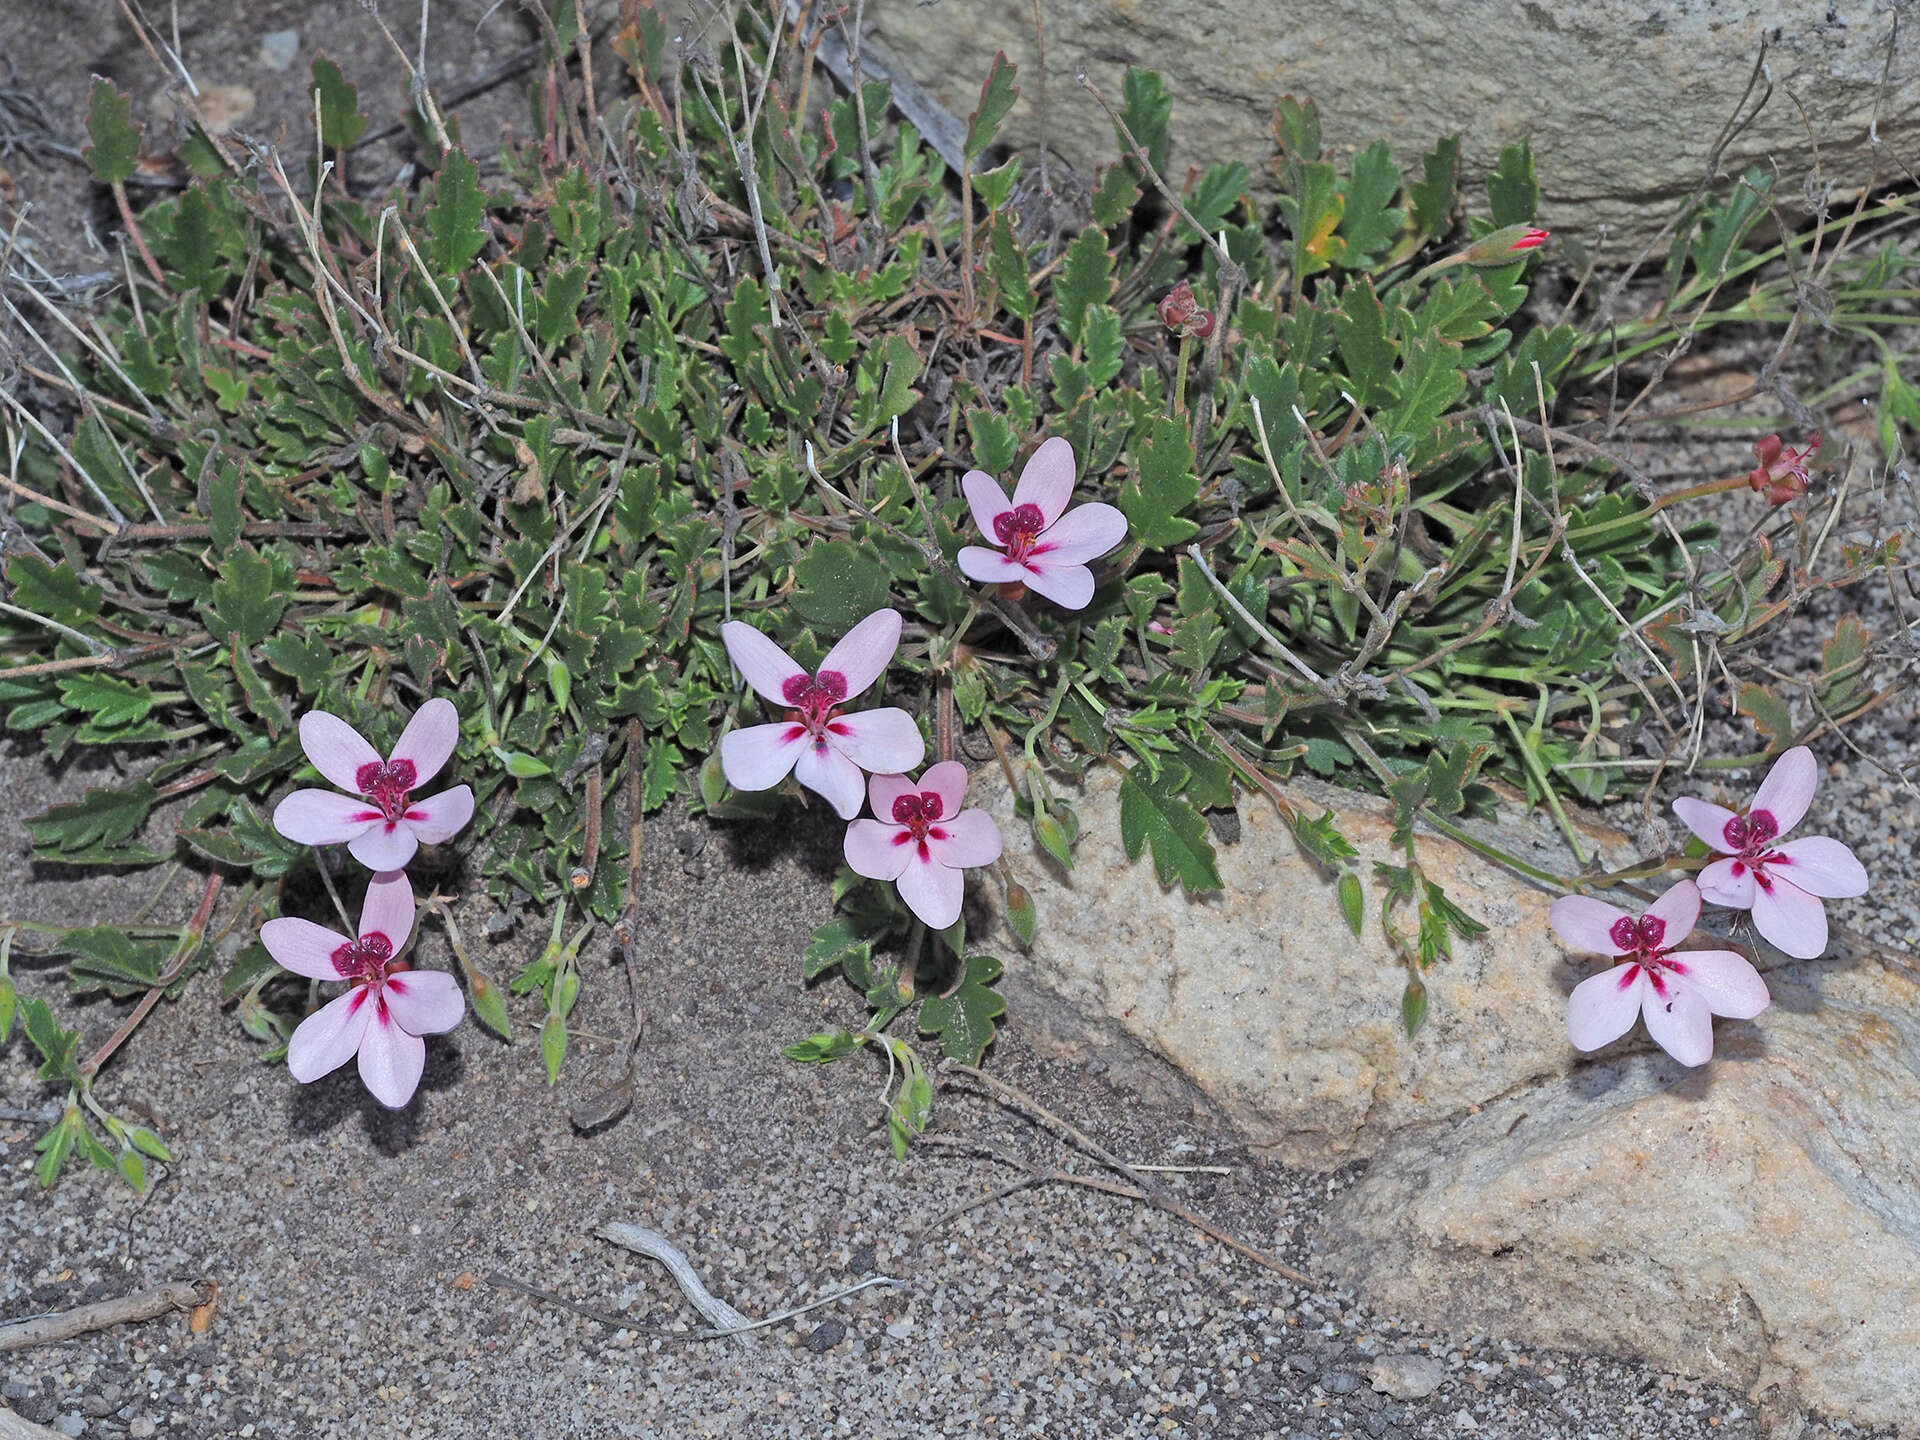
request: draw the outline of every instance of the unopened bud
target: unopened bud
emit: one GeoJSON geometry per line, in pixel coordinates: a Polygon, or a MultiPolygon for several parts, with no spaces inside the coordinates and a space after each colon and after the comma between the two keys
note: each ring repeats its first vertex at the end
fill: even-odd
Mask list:
{"type": "Polygon", "coordinates": [[[1205,340],[1212,336],[1216,326],[1216,317],[1212,311],[1201,309],[1196,311],[1186,328],[1188,333],[1199,339],[1205,340]]]}
{"type": "Polygon", "coordinates": [[[1157,311],[1162,321],[1169,329],[1180,330],[1192,319],[1198,308],[1190,284],[1183,279],[1158,302],[1157,311]]]}
{"type": "Polygon", "coordinates": [[[1500,228],[1477,240],[1460,252],[1460,258],[1470,266],[1495,266],[1507,264],[1542,245],[1550,233],[1545,230],[1528,224],[1517,224],[1500,228]]]}

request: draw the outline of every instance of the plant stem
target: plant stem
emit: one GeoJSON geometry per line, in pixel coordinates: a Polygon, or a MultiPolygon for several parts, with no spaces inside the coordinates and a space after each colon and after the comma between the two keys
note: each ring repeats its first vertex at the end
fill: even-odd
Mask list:
{"type": "Polygon", "coordinates": [[[164,971],[110,1038],[78,1070],[83,1082],[91,1079],[132,1033],[198,952],[209,920],[224,882],[224,875],[217,869],[209,875],[200,903],[186,927],[181,931],[178,944],[164,971]]]}

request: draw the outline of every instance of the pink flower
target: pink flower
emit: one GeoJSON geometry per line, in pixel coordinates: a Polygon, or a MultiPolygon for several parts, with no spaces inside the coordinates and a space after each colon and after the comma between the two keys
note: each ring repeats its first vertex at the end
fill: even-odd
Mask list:
{"type": "Polygon", "coordinates": [[[1821,434],[1815,433],[1807,445],[1798,452],[1785,446],[1777,434],[1770,434],[1753,446],[1759,464],[1745,477],[1751,489],[1767,495],[1770,504],[1776,506],[1788,503],[1805,492],[1810,482],[1809,467],[1822,442],[1821,434]]]}
{"type": "Polygon", "coordinates": [[[375,875],[368,886],[356,939],[300,918],[274,918],[261,926],[261,940],[275,961],[292,972],[314,980],[351,982],[350,989],[301,1022],[288,1043],[288,1067],[296,1080],[305,1084],[331,1072],[357,1053],[359,1073],[368,1090],[381,1104],[398,1109],[409,1103],[423,1071],[425,1048],[421,1035],[447,1032],[458,1025],[465,1012],[464,1000],[452,976],[442,971],[414,970],[395,958],[406,946],[414,924],[415,900],[405,873],[396,871],[375,875]]]}
{"type": "Polygon", "coordinates": [[[728,781],[738,790],[755,791],[775,787],[791,772],[804,785],[826,798],[843,820],[858,814],[864,789],[861,772],[902,772],[921,763],[926,746],[914,718],[896,706],[841,715],[838,708],[876,682],[898,646],[902,621],[897,611],[882,609],[867,616],[837,643],[811,677],[763,633],[737,620],[721,626],[727,652],[754,690],[771,704],[788,710],[784,721],[729,732],[721,739],[721,764],[728,781]]]}
{"type": "Polygon", "coordinates": [[[902,774],[874,774],[868,787],[873,812],[882,819],[857,819],[849,826],[843,846],[847,864],[862,877],[896,882],[899,894],[916,916],[933,930],[945,930],[960,917],[964,893],[964,869],[992,864],[1002,853],[1002,837],[994,820],[984,810],[961,808],[968,779],[967,767],[954,760],[932,765],[916,783],[902,774]]]}
{"type": "Polygon", "coordinates": [[[1571,1043],[1582,1052],[1600,1049],[1625,1033],[1642,1013],[1650,1036],[1678,1062],[1691,1067],[1705,1063],[1713,1055],[1712,1015],[1746,1019],[1757,1015],[1771,1003],[1766,985],[1752,965],[1736,952],[1714,950],[1682,951],[1675,948],[1691,933],[1701,908],[1701,892],[1691,880],[1682,880],[1669,889],[1639,918],[1590,897],[1570,896],[1557,900],[1550,909],[1550,923],[1564,941],[1577,950],[1618,957],[1623,962],[1578,984],[1569,999],[1568,1028],[1571,1043]]]}
{"type": "Polygon", "coordinates": [[[1817,763],[1811,751],[1803,746],[1787,750],[1773,765],[1744,816],[1702,800],[1683,796],[1673,802],[1673,810],[1694,834],[1724,857],[1704,867],[1697,880],[1704,899],[1728,908],[1751,909],[1755,927],[1763,937],[1791,957],[1817,959],[1827,946],[1828,926],[1822,899],[1864,895],[1869,883],[1864,868],[1844,843],[1820,835],[1781,844],[1778,839],[1805,817],[1817,784],[1817,763]]]}
{"type": "Polygon", "coordinates": [[[1000,550],[970,545],[958,551],[957,565],[968,577],[983,583],[1021,583],[1066,609],[1083,609],[1091,600],[1095,586],[1088,564],[1123,541],[1128,525],[1122,513],[1113,506],[1094,502],[1066,510],[1075,480],[1076,461],[1070,443],[1056,436],[1043,443],[1028,460],[1010,503],[1000,485],[983,471],[967,471],[961,483],[980,533],[997,539],[1000,550]]]}
{"type": "Polygon", "coordinates": [[[351,725],[324,710],[307,713],[298,724],[302,746],[310,762],[329,781],[358,798],[317,789],[299,789],[281,800],[273,815],[274,826],[285,838],[307,845],[346,843],[351,854],[374,872],[398,871],[411,861],[420,843],[436,844],[449,840],[469,822],[475,805],[471,787],[463,784],[425,799],[413,800],[412,791],[443,769],[458,741],[459,715],[450,700],[431,699],[416,712],[386,761],[351,725]]]}

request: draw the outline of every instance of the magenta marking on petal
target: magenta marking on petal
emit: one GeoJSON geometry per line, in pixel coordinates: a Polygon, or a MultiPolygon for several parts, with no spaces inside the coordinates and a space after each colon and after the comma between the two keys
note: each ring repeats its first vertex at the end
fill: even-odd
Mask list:
{"type": "Polygon", "coordinates": [[[379,807],[380,813],[390,820],[405,809],[409,793],[416,783],[417,772],[412,760],[395,759],[382,763],[368,762],[356,770],[355,783],[366,800],[379,807]]]}
{"type": "Polygon", "coordinates": [[[337,947],[332,953],[330,959],[336,972],[343,978],[354,975],[355,946],[350,942],[337,947]]]}
{"type": "Polygon", "coordinates": [[[1779,828],[1775,818],[1769,810],[1754,810],[1748,818],[1747,826],[1752,842],[1757,845],[1762,845],[1779,835],[1779,828]]]}
{"type": "Polygon", "coordinates": [[[1731,852],[1738,854],[1746,849],[1749,835],[1747,821],[1739,816],[1735,816],[1726,822],[1723,832],[1723,836],[1731,852]]]}
{"type": "Polygon", "coordinates": [[[1635,923],[1632,917],[1623,916],[1612,924],[1608,932],[1610,938],[1620,954],[1631,954],[1639,947],[1635,923]]]}
{"type": "Polygon", "coordinates": [[[1642,969],[1637,963],[1621,967],[1620,978],[1617,983],[1617,988],[1623,992],[1636,983],[1642,969]]]}
{"type": "Polygon", "coordinates": [[[1655,951],[1664,936],[1667,926],[1663,919],[1650,914],[1641,917],[1637,923],[1638,939],[1638,948],[1643,951],[1655,951]]]}
{"type": "Polygon", "coordinates": [[[897,796],[893,802],[891,812],[893,820],[904,828],[904,833],[923,842],[930,833],[930,826],[941,817],[945,806],[942,797],[935,791],[924,791],[917,794],[909,793],[897,796]]]}
{"type": "Polygon", "coordinates": [[[1670,953],[1662,958],[1662,963],[1665,969],[1678,976],[1688,976],[1691,972],[1690,967],[1686,964],[1674,953],[1670,953]]]}
{"type": "Polygon", "coordinates": [[[817,735],[830,718],[835,707],[847,698],[848,684],[845,675],[838,671],[823,670],[815,676],[793,675],[782,681],[781,693],[784,699],[797,711],[806,728],[817,735]]]}
{"type": "Polygon", "coordinates": [[[1655,967],[1647,967],[1647,977],[1651,987],[1662,1000],[1668,1000],[1668,987],[1659,969],[1655,967]]]}
{"type": "Polygon", "coordinates": [[[349,817],[350,823],[361,823],[380,820],[384,818],[380,811],[361,811],[349,817]]]}
{"type": "Polygon", "coordinates": [[[996,516],[993,522],[994,534],[1006,551],[1008,558],[1017,562],[1024,561],[1039,535],[1046,527],[1045,515],[1039,506],[1029,502],[1020,504],[996,516]]]}

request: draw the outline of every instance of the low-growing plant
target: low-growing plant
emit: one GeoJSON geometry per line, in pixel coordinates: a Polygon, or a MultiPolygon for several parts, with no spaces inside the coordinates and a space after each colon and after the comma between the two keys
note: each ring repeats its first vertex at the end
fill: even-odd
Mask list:
{"type": "MultiPolygon", "coordinates": [[[[385,751],[430,693],[455,704],[474,820],[450,849],[508,922],[547,940],[509,986],[537,1003],[548,1080],[560,1074],[588,941],[630,942],[639,918],[632,821],[672,800],[726,823],[764,820],[800,792],[731,787],[721,756],[763,718],[728,653],[743,628],[816,688],[822,657],[863,618],[894,610],[899,650],[869,705],[898,707],[935,764],[993,757],[1037,842],[1068,869],[1080,847],[1115,843],[1191,893],[1220,887],[1204,814],[1256,791],[1277,806],[1361,929],[1370,885],[1408,971],[1407,1029],[1425,1014],[1420,972],[1480,928],[1412,858],[1415,819],[1485,847],[1460,826],[1506,781],[1565,820],[1564,805],[1625,794],[1643,766],[1698,760],[1700,718],[1723,679],[1763,732],[1762,755],[1874,707],[1869,636],[1844,619],[1812,676],[1767,671],[1761,637],[1811,596],[1896,564],[1897,534],[1844,538],[1844,574],[1816,567],[1838,505],[1802,467],[1766,530],[1724,549],[1686,503],[1745,474],[1666,492],[1562,416],[1569,384],[1625,375],[1635,353],[1713,324],[1774,319],[1808,256],[1799,238],[1742,250],[1769,207],[1762,179],[1698,203],[1676,230],[1666,310],[1588,330],[1529,303],[1539,192],[1528,146],[1507,148],[1480,198],[1461,195],[1457,141],[1407,163],[1380,140],[1336,163],[1311,104],[1285,99],[1276,113],[1278,212],[1259,205],[1238,162],[1168,181],[1174,97],[1136,68],[1114,106],[1116,158],[1089,178],[985,162],[1017,94],[1015,66],[996,60],[958,152],[944,156],[866,80],[830,97],[808,36],[750,6],[711,50],[632,0],[611,36],[554,5],[526,140],[483,171],[426,89],[410,118],[425,179],[387,194],[359,187],[360,95],[324,58],[311,71],[317,131],[309,158],[195,131],[178,152],[192,179],[126,221],[140,262],[91,327],[23,362],[3,393],[14,502],[0,619],[6,723],[57,759],[107,746],[125,771],[31,822],[36,857],[72,866],[182,866],[204,882],[187,926],[4,924],[0,955],[27,938],[68,959],[75,991],[142,999],[128,1026],[89,1063],[43,998],[23,1002],[44,1078],[72,1096],[39,1171],[49,1183],[75,1149],[141,1183],[163,1144],[95,1099],[96,1071],[145,1010],[211,963],[208,926],[226,883],[233,936],[276,921],[287,882],[316,863],[266,818],[309,775],[294,718],[325,710],[385,751]],[[1392,796],[1408,861],[1362,877],[1332,818],[1289,802],[1281,784],[1301,770],[1392,796]],[[987,489],[1038,453],[1091,503],[1068,513],[987,489]],[[1073,785],[1096,764],[1119,771],[1120,837],[1081,834],[1073,785]],[[1739,277],[1757,277],[1741,309],[1710,306],[1739,277]]],[[[870,1013],[787,1053],[827,1061],[873,1044],[888,1058],[895,1146],[925,1124],[932,1087],[897,1018],[969,1064],[992,1043],[1002,962],[913,900],[954,882],[889,877],[869,831],[802,963],[809,981],[838,968],[870,1013]]],[[[307,995],[255,941],[226,961],[219,995],[278,1054],[307,995]]],[[[115,88],[97,79],[89,119],[94,176],[120,194],[144,141],[115,88]]],[[[506,1039],[511,1011],[439,907],[477,1014],[506,1039]]],[[[1890,239],[1841,296],[1894,290],[1912,262],[1890,239]]],[[[924,844],[924,795],[874,781],[890,824],[924,844]]],[[[1897,352],[1886,347],[1882,418],[1918,420],[1897,352]]],[[[1024,939],[1047,920],[1002,871],[988,871],[1024,939]]],[[[835,693],[779,694],[821,745],[835,693]]],[[[1881,344],[1878,313],[1836,300],[1829,311],[1881,344]]],[[[1775,439],[1760,468],[1807,459],[1775,439]]],[[[0,977],[0,1036],[12,1021],[13,982],[0,977]]]]}

